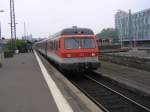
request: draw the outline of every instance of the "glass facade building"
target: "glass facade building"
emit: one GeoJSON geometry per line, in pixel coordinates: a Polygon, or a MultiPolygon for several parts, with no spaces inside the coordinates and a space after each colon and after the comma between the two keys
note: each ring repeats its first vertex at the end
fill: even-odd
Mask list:
{"type": "Polygon", "coordinates": [[[118,10],[118,11],[115,15],[115,26],[118,32],[118,34],[120,41],[124,41],[122,42],[129,41],[145,41],[150,40],[150,9],[147,9],[145,10],[131,14],[129,10],[129,13],[124,11],[118,10]]]}

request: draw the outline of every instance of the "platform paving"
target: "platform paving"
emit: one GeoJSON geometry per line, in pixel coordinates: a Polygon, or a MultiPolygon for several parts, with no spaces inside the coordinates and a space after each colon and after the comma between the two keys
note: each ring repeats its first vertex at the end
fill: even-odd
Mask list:
{"type": "Polygon", "coordinates": [[[39,67],[36,59],[33,53],[24,53],[26,54],[22,54],[16,55],[12,58],[5,59],[3,63],[3,67],[1,68],[0,69],[0,112],[58,112],[58,110],[51,94],[49,91],[48,87],[42,75],[41,71],[39,67]]]}
{"type": "Polygon", "coordinates": [[[150,72],[145,71],[133,68],[123,66],[107,62],[101,61],[102,65],[101,68],[100,68],[95,72],[98,72],[102,74],[104,76],[114,80],[122,84],[123,84],[131,89],[138,91],[145,95],[150,95],[150,72]]]}
{"type": "MultiPolygon", "coordinates": [[[[102,110],[98,107],[81,92],[72,84],[59,72],[44,58],[40,55],[39,56],[44,66],[43,67],[45,68],[40,68],[39,63],[36,58],[38,56],[33,53],[24,53],[16,55],[12,58],[8,58],[3,61],[3,66],[0,70],[0,112],[64,112],[58,107],[58,103],[59,101],[60,107],[62,107],[60,102],[64,103],[63,102],[58,100],[56,102],[56,95],[58,98],[58,94],[54,95],[50,88],[50,83],[48,84],[41,69],[44,69],[48,71],[48,75],[52,76],[52,80],[48,82],[56,81],[55,82],[59,89],[62,94],[70,106],[73,110],[73,112],[102,112],[102,110]]],[[[52,87],[54,91],[54,86],[52,86],[52,87]]],[[[72,112],[70,111],[64,111],[67,112],[72,112]]],[[[64,105],[63,108],[65,108],[64,105]]]]}

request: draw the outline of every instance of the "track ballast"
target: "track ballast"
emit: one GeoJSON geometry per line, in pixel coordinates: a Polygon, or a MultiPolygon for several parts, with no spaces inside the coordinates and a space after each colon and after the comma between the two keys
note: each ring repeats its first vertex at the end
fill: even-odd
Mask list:
{"type": "Polygon", "coordinates": [[[79,77],[78,77],[75,76],[71,77],[67,75],[69,80],[74,84],[83,92],[91,99],[101,108],[106,112],[150,112],[150,109],[131,99],[126,96],[125,96],[119,92],[118,92],[107,86],[107,85],[100,82],[94,78],[95,74],[93,72],[93,75],[90,73],[85,73],[85,74],[79,77]],[[92,77],[90,76],[92,75],[92,77]]]}

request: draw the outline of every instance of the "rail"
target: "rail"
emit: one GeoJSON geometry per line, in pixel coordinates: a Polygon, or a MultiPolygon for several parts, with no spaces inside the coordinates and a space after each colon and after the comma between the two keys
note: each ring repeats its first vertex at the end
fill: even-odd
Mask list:
{"type": "MultiPolygon", "coordinates": [[[[109,87],[105,86],[107,85],[102,84],[98,81],[89,76],[87,75],[89,74],[85,74],[83,77],[79,77],[83,79],[79,79],[75,80],[74,78],[71,78],[71,81],[83,92],[92,100],[101,108],[106,112],[135,112],[139,111],[146,112],[150,112],[150,109],[129,98],[118,92],[109,87]]],[[[70,80],[69,77],[68,79],[70,80]]]]}
{"type": "Polygon", "coordinates": [[[131,99],[116,91],[112,89],[106,85],[105,85],[101,83],[89,76],[84,76],[87,78],[102,86],[116,94],[122,97],[136,105],[142,108],[144,109],[142,110],[145,110],[149,112],[150,112],[150,109],[149,109],[141,104],[140,104],[135,101],[131,99]]]}

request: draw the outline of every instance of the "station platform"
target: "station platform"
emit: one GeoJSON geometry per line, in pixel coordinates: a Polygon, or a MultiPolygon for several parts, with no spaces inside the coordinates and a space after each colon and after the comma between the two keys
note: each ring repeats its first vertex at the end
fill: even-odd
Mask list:
{"type": "MultiPolygon", "coordinates": [[[[55,78],[54,74],[55,70],[51,70],[53,69],[48,67],[52,66],[47,62],[42,62],[45,58],[41,59],[41,57],[35,52],[33,53],[25,53],[16,55],[12,58],[8,58],[4,60],[2,69],[1,67],[0,70],[0,112],[103,112],[85,96],[79,91],[69,83],[67,83],[67,87],[63,83],[62,85],[61,80],[63,80],[67,82],[66,79],[61,78],[60,80],[59,80],[55,78]],[[67,88],[68,87],[73,88],[72,92],[67,88]],[[80,96],[79,98],[76,96],[80,96]]],[[[60,73],[56,73],[57,75],[59,74],[60,76],[60,73]]]]}
{"type": "Polygon", "coordinates": [[[119,83],[124,85],[130,89],[134,91],[138,91],[140,94],[145,95],[150,95],[150,72],[149,72],[142,70],[137,69],[124,66],[120,65],[119,65],[112,63],[101,61],[101,66],[102,64],[101,68],[100,68],[95,72],[101,73],[102,76],[103,74],[103,76],[116,81],[119,82],[119,83]]]}

